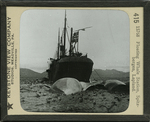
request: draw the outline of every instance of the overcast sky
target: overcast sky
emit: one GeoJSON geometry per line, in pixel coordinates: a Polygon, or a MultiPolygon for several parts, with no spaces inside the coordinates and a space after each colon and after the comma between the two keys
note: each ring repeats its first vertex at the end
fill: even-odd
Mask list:
{"type": "MultiPolygon", "coordinates": [[[[79,51],[84,54],[88,53],[88,57],[92,59],[94,63],[93,68],[100,69],[116,69],[122,71],[129,71],[129,59],[130,53],[129,46],[130,48],[129,41],[129,19],[128,15],[124,11],[114,10],[66,10],[67,16],[67,23],[68,33],[70,33],[70,28],[72,27],[76,30],[82,28],[92,26],[92,28],[89,28],[84,31],[80,31],[79,44],[79,51]]],[[[56,53],[57,47],[58,33],[59,27],[62,32],[64,23],[65,10],[53,10],[49,9],[49,10],[40,9],[38,10],[28,10],[23,13],[21,17],[20,26],[20,68],[28,68],[38,72],[43,72],[49,67],[47,62],[50,57],[53,58],[56,53]]],[[[68,39],[67,42],[68,44],[68,39]]]]}

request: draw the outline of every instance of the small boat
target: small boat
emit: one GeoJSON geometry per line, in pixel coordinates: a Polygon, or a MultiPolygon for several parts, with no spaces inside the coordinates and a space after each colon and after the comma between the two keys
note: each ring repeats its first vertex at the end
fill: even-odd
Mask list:
{"type": "Polygon", "coordinates": [[[51,63],[49,64],[49,68],[47,71],[50,82],[53,83],[58,80],[62,78],[68,77],[77,79],[79,81],[85,82],[89,82],[90,77],[92,72],[93,65],[93,61],[89,58],[88,59],[87,54],[85,55],[78,51],[79,47],[79,31],[85,30],[86,29],[90,27],[83,28],[75,31],[74,32],[72,27],[71,29],[69,43],[70,46],[69,49],[66,49],[66,37],[67,33],[66,22],[67,20],[66,15],[66,11],[65,13],[64,26],[62,34],[62,36],[60,36],[60,30],[58,33],[58,43],[57,54],[57,58],[50,58],[51,63]]]}

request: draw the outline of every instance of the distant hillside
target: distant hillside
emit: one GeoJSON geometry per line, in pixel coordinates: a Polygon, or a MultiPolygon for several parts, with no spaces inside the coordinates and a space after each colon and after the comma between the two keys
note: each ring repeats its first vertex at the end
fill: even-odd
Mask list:
{"type": "Polygon", "coordinates": [[[92,71],[91,78],[91,80],[103,80],[104,81],[110,79],[115,79],[123,81],[129,81],[129,72],[124,72],[113,69],[112,70],[108,70],[94,69],[94,71],[92,71]]]}
{"type": "MultiPolygon", "coordinates": [[[[102,80],[104,81],[110,79],[115,79],[123,81],[129,81],[129,72],[125,72],[119,71],[112,69],[114,70],[108,70],[94,69],[94,72],[93,70],[90,78],[92,80],[102,80]]],[[[36,78],[41,79],[45,77],[48,77],[47,72],[40,73],[33,71],[29,69],[21,68],[20,71],[20,77],[24,79],[25,78],[36,79],[38,79],[36,78]]]]}
{"type": "Polygon", "coordinates": [[[48,73],[46,71],[42,73],[41,72],[41,77],[48,77],[48,73]]]}
{"type": "Polygon", "coordinates": [[[34,71],[29,69],[24,68],[20,68],[20,77],[23,78],[40,78],[47,77],[47,73],[46,72],[40,73],[34,71]]]}

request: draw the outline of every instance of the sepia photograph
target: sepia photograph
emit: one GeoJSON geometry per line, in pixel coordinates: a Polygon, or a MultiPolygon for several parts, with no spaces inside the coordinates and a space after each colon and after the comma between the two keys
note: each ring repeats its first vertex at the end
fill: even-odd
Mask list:
{"type": "Polygon", "coordinates": [[[106,9],[71,9],[31,9],[23,12],[20,18],[20,85],[20,102],[22,109],[28,112],[33,112],[68,113],[120,113],[125,111],[128,109],[130,101],[130,27],[130,22],[128,14],[124,11],[120,10],[106,9]]]}

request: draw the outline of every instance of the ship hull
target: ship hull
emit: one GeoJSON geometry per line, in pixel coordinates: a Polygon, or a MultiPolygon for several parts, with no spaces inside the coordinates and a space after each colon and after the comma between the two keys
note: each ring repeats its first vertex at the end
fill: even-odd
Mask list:
{"type": "Polygon", "coordinates": [[[84,57],[66,57],[59,59],[61,60],[55,61],[51,64],[49,71],[48,69],[48,75],[51,82],[55,82],[57,80],[61,78],[69,77],[74,78],[80,81],[87,82],[89,82],[90,76],[92,72],[93,62],[92,60],[88,58],[83,56],[84,57]]]}

